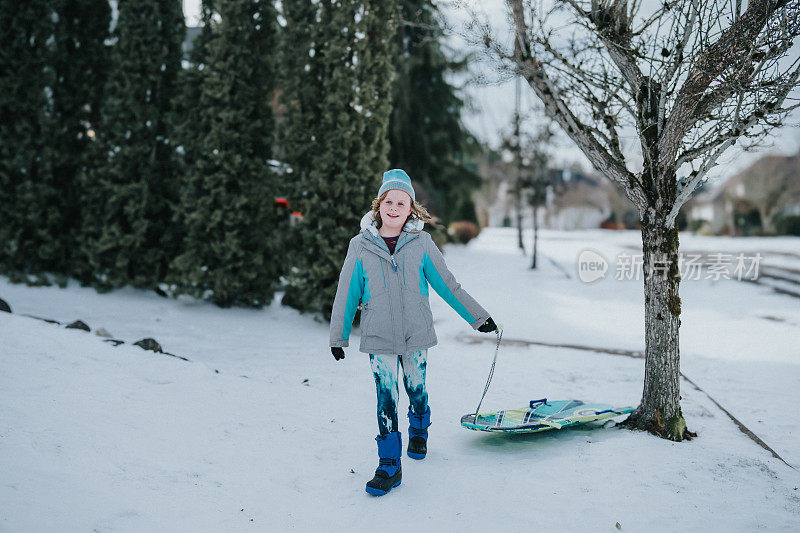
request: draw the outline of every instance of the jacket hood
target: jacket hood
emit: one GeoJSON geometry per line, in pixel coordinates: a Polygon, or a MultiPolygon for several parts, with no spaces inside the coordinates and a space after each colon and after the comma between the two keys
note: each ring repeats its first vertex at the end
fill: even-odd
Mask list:
{"type": "MultiPolygon", "coordinates": [[[[380,236],[377,226],[376,227],[377,222],[373,217],[373,213],[371,209],[361,218],[360,226],[362,231],[367,230],[375,236],[378,237],[380,236]]],[[[410,219],[405,225],[402,230],[411,233],[416,233],[422,231],[424,227],[424,221],[417,219],[410,219]]]]}

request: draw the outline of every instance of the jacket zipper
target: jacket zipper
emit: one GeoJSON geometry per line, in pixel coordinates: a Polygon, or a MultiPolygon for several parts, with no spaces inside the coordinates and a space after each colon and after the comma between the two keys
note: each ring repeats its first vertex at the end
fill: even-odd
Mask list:
{"type": "MultiPolygon", "coordinates": [[[[405,314],[403,304],[402,291],[404,290],[400,286],[400,291],[401,295],[400,299],[401,313],[401,335],[403,347],[401,356],[407,352],[407,346],[405,336],[405,314]]],[[[391,263],[394,270],[396,274],[396,280],[399,287],[400,285],[399,274],[397,274],[398,270],[398,266],[396,262],[393,254],[391,254],[391,263]]],[[[394,315],[392,310],[392,321],[394,323],[394,315]]],[[[390,304],[390,311],[393,308],[390,304]]]]}
{"type": "MultiPolygon", "coordinates": [[[[401,295],[400,299],[401,311],[401,333],[403,348],[403,356],[407,352],[407,348],[408,348],[405,337],[405,311],[403,305],[403,297],[402,299],[403,289],[401,285],[400,289],[401,295]]],[[[398,267],[396,261],[395,263],[394,254],[391,254],[391,261],[395,272],[397,273],[398,267]]],[[[396,279],[399,287],[400,283],[399,274],[397,274],[396,279]]],[[[402,244],[406,243],[413,239],[406,239],[402,244]]],[[[404,269],[403,267],[403,276],[405,276],[404,269]]],[[[395,248],[395,252],[398,250],[395,248]]],[[[405,286],[405,280],[403,284],[405,286]]]]}
{"type": "MultiPolygon", "coordinates": [[[[405,339],[405,325],[404,308],[401,311],[401,332],[403,347],[403,352],[407,351],[406,350],[407,346],[405,339]]],[[[398,266],[394,258],[394,254],[391,254],[391,262],[393,269],[396,274],[398,271],[398,266]]],[[[389,307],[391,316],[391,323],[394,324],[394,316],[393,307],[390,303],[389,307]]],[[[402,297],[402,288],[400,288],[401,292],[400,305],[403,306],[402,297]]],[[[396,279],[399,286],[399,274],[397,274],[396,279]]],[[[384,284],[385,282],[385,276],[384,278],[384,284]]],[[[387,249],[388,252],[388,246],[387,249]]],[[[382,267],[382,261],[381,264],[382,267]]]]}
{"type": "MultiPolygon", "coordinates": [[[[404,315],[404,311],[405,310],[401,309],[401,335],[404,337],[405,332],[404,315]]],[[[395,273],[397,273],[397,265],[394,258],[393,253],[391,256],[391,261],[392,267],[395,273]]],[[[389,305],[392,317],[392,324],[394,324],[394,318],[393,307],[390,302],[390,305],[389,305]]],[[[401,289],[400,305],[402,306],[402,291],[401,289]]],[[[403,338],[403,343],[405,343],[405,339],[403,338]]],[[[393,351],[398,351],[397,349],[393,351]]],[[[394,278],[397,279],[397,276],[394,278]]],[[[392,336],[394,337],[394,333],[392,336]]]]}
{"type": "Polygon", "coordinates": [[[407,350],[407,346],[405,336],[405,312],[403,302],[403,290],[399,282],[399,277],[397,264],[394,258],[394,254],[391,255],[392,263],[396,276],[397,285],[400,293],[399,301],[401,309],[401,340],[403,348],[401,351],[402,352],[401,356],[404,355],[407,350]]]}

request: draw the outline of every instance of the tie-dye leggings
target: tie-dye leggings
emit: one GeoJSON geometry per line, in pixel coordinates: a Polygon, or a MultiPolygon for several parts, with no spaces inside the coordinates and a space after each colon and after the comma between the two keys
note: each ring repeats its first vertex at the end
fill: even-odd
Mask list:
{"type": "Polygon", "coordinates": [[[427,349],[415,351],[401,356],[396,355],[370,354],[370,362],[376,384],[377,396],[377,413],[378,425],[380,434],[398,431],[398,419],[397,412],[399,367],[403,368],[403,378],[404,386],[409,398],[411,408],[415,414],[422,414],[426,412],[428,404],[428,396],[425,386],[427,349]]]}

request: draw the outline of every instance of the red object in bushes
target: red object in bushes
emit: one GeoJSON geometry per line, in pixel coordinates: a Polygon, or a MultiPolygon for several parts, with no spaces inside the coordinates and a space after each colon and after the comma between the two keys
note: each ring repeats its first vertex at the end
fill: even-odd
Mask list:
{"type": "Polygon", "coordinates": [[[617,222],[605,221],[600,224],[600,228],[602,229],[619,230],[625,229],[625,224],[620,222],[617,222]]]}

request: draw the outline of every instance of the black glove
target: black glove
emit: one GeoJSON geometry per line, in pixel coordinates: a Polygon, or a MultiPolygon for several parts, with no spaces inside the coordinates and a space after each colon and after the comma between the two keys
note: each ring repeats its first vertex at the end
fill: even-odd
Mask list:
{"type": "Polygon", "coordinates": [[[484,324],[479,327],[478,331],[486,333],[492,332],[496,330],[497,330],[497,326],[491,317],[489,317],[484,324]]]}
{"type": "Polygon", "coordinates": [[[337,361],[345,358],[345,354],[343,348],[339,347],[331,347],[331,352],[333,356],[337,361]]]}

